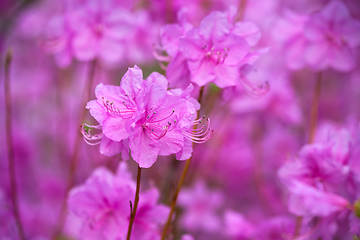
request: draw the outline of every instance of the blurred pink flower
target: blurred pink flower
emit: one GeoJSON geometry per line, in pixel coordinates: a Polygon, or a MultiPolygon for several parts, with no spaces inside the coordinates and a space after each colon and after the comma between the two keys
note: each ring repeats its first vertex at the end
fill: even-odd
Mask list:
{"type": "MultiPolygon", "coordinates": [[[[135,184],[126,168],[126,164],[120,164],[116,175],[103,168],[97,168],[87,180],[85,184],[77,187],[73,188],[69,194],[68,201],[69,211],[74,214],[81,220],[82,224],[80,235],[80,239],[121,239],[126,237],[130,216],[130,207],[129,202],[134,200],[135,192],[135,184]]],[[[135,239],[148,240],[158,238],[159,232],[158,225],[164,222],[169,211],[168,207],[156,203],[159,196],[157,189],[151,189],[146,192],[140,193],[140,199],[132,234],[135,239]]]]}
{"type": "Polygon", "coordinates": [[[256,229],[254,225],[250,222],[241,214],[231,210],[227,210],[224,215],[225,228],[224,233],[226,235],[231,237],[235,239],[249,239],[253,237],[256,229]]]}
{"type": "Polygon", "coordinates": [[[184,209],[184,212],[180,219],[181,225],[185,230],[193,231],[194,232],[198,231],[203,232],[215,232],[219,230],[221,226],[220,218],[217,214],[217,212],[221,207],[224,201],[223,196],[220,191],[209,190],[204,181],[197,181],[192,188],[183,189],[180,193],[178,200],[178,204],[184,209]]]}
{"type": "Polygon", "coordinates": [[[235,22],[236,8],[231,8],[226,12],[222,12],[214,11],[202,20],[199,27],[195,28],[187,21],[184,11],[179,13],[179,24],[175,24],[167,25],[162,28],[161,37],[163,48],[159,49],[168,52],[168,57],[164,57],[154,54],[159,61],[168,62],[167,71],[167,76],[171,86],[184,88],[191,82],[199,86],[203,86],[211,82],[215,83],[218,87],[223,88],[236,85],[239,82],[243,83],[245,88],[252,88],[245,79],[239,79],[242,72],[241,68],[247,65],[251,65],[257,60],[262,51],[255,51],[251,49],[259,41],[261,34],[258,28],[255,24],[248,22],[235,22]]]}
{"type": "Polygon", "coordinates": [[[355,67],[356,61],[356,56],[354,52],[355,48],[360,45],[360,22],[350,16],[350,13],[346,6],[340,1],[332,1],[320,11],[312,13],[308,16],[298,17],[298,28],[302,31],[297,31],[286,45],[287,47],[285,51],[287,56],[287,62],[290,68],[294,69],[298,69],[307,65],[317,71],[332,68],[339,71],[349,71],[355,67]]]}
{"type": "Polygon", "coordinates": [[[151,47],[155,37],[155,29],[157,29],[157,24],[149,24],[150,20],[146,12],[142,11],[132,12],[128,6],[120,1],[104,0],[106,1],[95,0],[83,1],[78,1],[65,3],[63,12],[50,19],[43,34],[43,46],[51,52],[53,52],[59,65],[65,67],[70,64],[73,57],[81,61],[88,61],[97,58],[109,66],[114,65],[125,59],[131,62],[135,61],[140,62],[147,60],[151,57],[151,47]],[[141,34],[142,38],[138,38],[141,34]]]}

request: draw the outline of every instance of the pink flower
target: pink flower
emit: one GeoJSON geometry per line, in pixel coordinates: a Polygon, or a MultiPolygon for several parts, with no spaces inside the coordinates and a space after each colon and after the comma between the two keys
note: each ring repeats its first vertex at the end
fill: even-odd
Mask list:
{"type": "Polygon", "coordinates": [[[344,198],[338,195],[323,191],[316,188],[295,180],[290,183],[289,188],[290,192],[289,201],[289,211],[294,214],[298,216],[318,216],[325,217],[330,215],[336,212],[339,212],[347,208],[349,202],[344,198]]]}
{"type": "Polygon", "coordinates": [[[114,65],[125,59],[131,61],[147,61],[151,55],[151,48],[155,34],[156,24],[147,24],[150,20],[146,13],[142,11],[131,12],[129,5],[118,1],[105,0],[107,1],[93,0],[87,1],[77,1],[70,3],[64,5],[65,10],[60,14],[51,18],[44,33],[44,47],[54,53],[58,62],[62,66],[66,66],[70,64],[72,56],[81,61],[88,61],[96,58],[108,65],[114,65]],[[142,38],[138,38],[141,34],[142,38]]]}
{"type": "Polygon", "coordinates": [[[349,11],[345,5],[339,1],[332,1],[320,11],[312,13],[303,23],[303,31],[292,38],[287,50],[287,59],[290,67],[299,68],[307,65],[311,67],[315,70],[323,70],[328,68],[332,68],[341,71],[348,71],[354,68],[356,62],[354,50],[360,43],[360,21],[351,18],[349,11]],[[291,64],[295,62],[298,64],[291,64]]]}
{"type": "MultiPolygon", "coordinates": [[[[220,12],[214,11],[203,19],[198,28],[192,28],[190,24],[182,17],[179,24],[168,25],[164,27],[161,34],[163,49],[168,52],[169,56],[165,57],[156,56],[159,61],[170,61],[167,67],[167,75],[171,85],[183,88],[187,86],[190,82],[203,86],[211,82],[215,83],[218,87],[223,88],[236,85],[239,81],[242,67],[253,64],[259,56],[259,52],[254,51],[250,48],[255,46],[261,35],[256,25],[249,22],[240,22],[234,23],[236,9],[232,8],[227,12],[220,12]]],[[[240,81],[247,81],[245,79],[240,81]]]]}
{"type": "MultiPolygon", "coordinates": [[[[134,200],[135,192],[135,182],[131,179],[131,175],[126,171],[126,166],[120,164],[116,175],[103,168],[96,169],[88,179],[85,184],[72,189],[69,195],[68,200],[69,211],[77,216],[82,223],[80,235],[80,239],[121,239],[126,237],[130,216],[130,207],[129,202],[134,200]]],[[[169,210],[166,206],[156,204],[159,194],[155,188],[140,194],[140,199],[132,233],[135,239],[148,240],[153,239],[158,237],[159,233],[158,225],[164,223],[169,210]]]]}
{"type": "Polygon", "coordinates": [[[223,202],[223,196],[220,192],[208,189],[203,181],[199,181],[190,189],[183,189],[180,193],[178,201],[179,205],[184,208],[184,212],[181,218],[181,224],[185,230],[194,231],[216,232],[220,227],[220,219],[216,212],[221,206],[223,202]]]}
{"type": "Polygon", "coordinates": [[[225,225],[225,231],[224,231],[226,235],[232,237],[236,239],[247,239],[253,237],[253,236],[255,232],[255,228],[253,224],[247,220],[246,219],[243,215],[234,211],[228,210],[225,213],[224,217],[225,225]]]}
{"type": "Polygon", "coordinates": [[[171,154],[178,153],[178,159],[183,160],[189,158],[192,152],[192,142],[203,142],[207,140],[211,137],[212,132],[208,124],[208,128],[201,127],[197,130],[193,130],[193,126],[199,124],[201,119],[195,120],[196,116],[196,110],[200,107],[198,102],[189,96],[193,88],[191,85],[186,91],[178,90],[167,91],[168,83],[166,78],[158,73],[153,73],[144,81],[141,69],[136,66],[129,69],[122,79],[120,86],[105,85],[99,84],[95,91],[97,99],[89,102],[87,106],[92,116],[99,122],[99,126],[89,126],[85,125],[83,129],[83,135],[88,143],[100,144],[100,150],[104,155],[111,156],[123,152],[123,156],[128,153],[127,146],[131,149],[131,154],[134,160],[142,167],[150,168],[156,160],[158,155],[167,156],[171,154]],[[93,135],[85,128],[90,127],[103,130],[100,134],[93,135]]]}
{"type": "Polygon", "coordinates": [[[290,194],[288,204],[290,212],[300,216],[316,216],[327,217],[347,209],[353,200],[356,190],[351,186],[356,180],[352,177],[356,174],[349,168],[349,157],[355,149],[352,148],[351,139],[348,132],[343,129],[336,131],[328,126],[324,127],[320,126],[316,139],[318,141],[322,141],[309,145],[305,145],[301,150],[299,154],[299,160],[290,162],[284,165],[278,172],[280,178],[284,184],[289,190],[290,194]]]}

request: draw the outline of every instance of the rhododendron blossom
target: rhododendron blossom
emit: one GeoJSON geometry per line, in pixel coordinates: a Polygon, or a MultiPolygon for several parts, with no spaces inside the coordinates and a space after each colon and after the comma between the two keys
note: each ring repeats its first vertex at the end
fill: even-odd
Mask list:
{"type": "Polygon", "coordinates": [[[191,86],[184,93],[181,89],[168,91],[168,83],[166,77],[154,72],[144,81],[141,69],[136,66],[129,69],[122,79],[120,86],[115,86],[99,84],[96,89],[96,94],[97,100],[90,101],[87,106],[92,116],[101,124],[93,127],[98,129],[102,129],[102,133],[96,135],[92,135],[83,127],[83,133],[86,141],[90,142],[100,143],[100,149],[104,155],[111,156],[121,152],[126,152],[127,144],[131,150],[131,154],[134,160],[142,167],[148,168],[155,162],[158,155],[166,156],[177,153],[178,159],[185,160],[191,156],[192,148],[191,142],[203,142],[211,137],[212,130],[204,125],[196,130],[192,130],[194,125],[200,125],[201,119],[196,120],[196,110],[199,109],[199,103],[194,99],[189,96],[193,88],[191,86]],[[107,144],[103,143],[107,140],[107,144]]]}
{"type": "Polygon", "coordinates": [[[147,14],[141,11],[132,12],[127,4],[120,1],[107,0],[105,1],[95,0],[83,1],[78,0],[64,4],[63,12],[50,19],[44,33],[43,46],[48,50],[54,53],[57,61],[60,66],[69,66],[72,56],[81,61],[87,61],[95,59],[99,59],[108,65],[113,65],[123,59],[140,62],[152,55],[143,46],[148,44],[151,45],[146,39],[152,39],[154,35],[153,28],[148,27],[146,21],[149,20],[147,14]],[[147,38],[140,39],[137,37],[141,34],[147,38]]]}
{"type": "MultiPolygon", "coordinates": [[[[95,169],[91,176],[87,180],[84,185],[78,186],[72,189],[68,198],[69,210],[79,218],[82,225],[80,235],[82,239],[121,239],[126,237],[130,217],[129,202],[133,200],[135,192],[135,183],[132,179],[124,164],[120,164],[116,175],[103,168],[95,169]]],[[[137,217],[134,224],[134,239],[148,240],[157,238],[159,234],[158,224],[163,223],[169,210],[165,205],[156,204],[160,193],[154,188],[140,194],[142,200],[139,205],[137,213],[137,217]]]]}
{"type": "MultiPolygon", "coordinates": [[[[211,82],[215,83],[218,87],[223,88],[234,86],[241,82],[246,89],[253,88],[255,92],[257,87],[252,85],[245,78],[241,77],[242,67],[253,64],[260,55],[260,51],[254,51],[251,47],[255,46],[259,40],[261,35],[259,30],[256,25],[250,22],[238,22],[234,23],[236,11],[233,7],[227,12],[220,12],[214,11],[202,20],[199,27],[192,27],[186,20],[183,13],[179,17],[181,21],[180,24],[167,25],[162,29],[161,36],[163,48],[170,55],[167,57],[162,57],[156,54],[158,61],[170,61],[167,67],[167,76],[172,86],[185,87],[191,82],[195,83],[199,86],[203,86],[211,82]]],[[[268,91],[264,88],[264,92],[268,91]]]]}
{"type": "Polygon", "coordinates": [[[356,63],[356,56],[353,50],[360,45],[360,21],[351,17],[349,10],[341,1],[332,1],[320,11],[316,11],[308,16],[299,17],[297,22],[302,30],[296,33],[288,42],[285,52],[287,56],[288,65],[293,68],[297,69],[305,66],[309,66],[315,70],[323,70],[328,68],[332,68],[339,71],[348,71],[354,68],[356,63]]]}

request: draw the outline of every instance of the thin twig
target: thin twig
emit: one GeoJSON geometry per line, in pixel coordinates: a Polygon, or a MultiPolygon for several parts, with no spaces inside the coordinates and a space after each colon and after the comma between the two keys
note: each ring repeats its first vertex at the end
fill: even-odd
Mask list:
{"type": "MultiPolygon", "coordinates": [[[[310,125],[309,138],[309,142],[310,144],[314,142],[315,135],[318,118],[318,112],[321,87],[322,72],[319,72],[317,77],[316,84],[314,90],[311,108],[310,125]]],[[[303,216],[298,216],[296,219],[296,224],[295,228],[294,235],[295,238],[299,236],[300,234],[303,218],[303,216]]]]}
{"type": "Polygon", "coordinates": [[[245,13],[245,11],[247,4],[247,0],[240,0],[238,10],[238,12],[235,18],[235,22],[238,21],[242,21],[244,17],[245,13]]]}
{"type": "MultiPolygon", "coordinates": [[[[54,238],[61,234],[63,226],[65,222],[66,212],[66,197],[68,192],[73,186],[75,182],[75,175],[78,162],[81,145],[81,135],[79,131],[76,131],[75,134],[74,146],[72,156],[70,161],[69,176],[68,174],[66,193],[59,216],[58,225],[55,230],[54,238]]],[[[95,77],[95,73],[97,65],[97,60],[95,59],[89,63],[89,70],[87,78],[84,87],[83,91],[81,104],[79,108],[80,110],[78,126],[80,126],[84,120],[87,112],[84,107],[89,98],[91,94],[93,83],[95,77]]]]}
{"type": "Polygon", "coordinates": [[[19,234],[20,239],[25,240],[25,236],[21,220],[19,209],[18,197],[17,193],[16,172],[15,161],[14,146],[13,142],[12,125],[12,105],[11,107],[12,101],[11,97],[10,76],[10,67],[12,59],[12,51],[9,49],[6,54],[5,64],[4,65],[5,69],[4,88],[5,93],[6,115],[6,135],[7,141],[8,159],[9,177],[11,192],[11,198],[13,210],[15,221],[19,234]]]}
{"type": "MultiPolygon", "coordinates": [[[[162,233],[162,237],[161,240],[164,240],[166,236],[171,223],[172,216],[175,210],[175,208],[177,200],[179,193],[184,181],[188,171],[192,159],[192,155],[188,160],[186,160],[185,166],[182,173],[176,189],[171,203],[171,209],[169,214],[165,225],[162,233]]],[[[199,96],[198,100],[200,104],[203,97],[204,87],[203,85],[200,89],[199,96]]],[[[197,114],[199,116],[200,109],[197,114]]],[[[193,127],[196,128],[196,125],[193,127]]]]}
{"type": "Polygon", "coordinates": [[[318,72],[318,77],[316,81],[316,85],[314,91],[314,92],[311,109],[310,132],[309,135],[309,143],[313,143],[314,141],[315,133],[317,124],[318,116],[318,108],[320,95],[321,85],[322,72],[320,72],[319,74],[318,72]]]}
{"type": "Polygon", "coordinates": [[[134,206],[130,216],[130,220],[127,235],[127,240],[130,240],[131,233],[133,224],[135,219],[137,209],[139,200],[140,185],[141,175],[141,168],[138,166],[137,180],[136,191],[135,195],[134,206]]]}

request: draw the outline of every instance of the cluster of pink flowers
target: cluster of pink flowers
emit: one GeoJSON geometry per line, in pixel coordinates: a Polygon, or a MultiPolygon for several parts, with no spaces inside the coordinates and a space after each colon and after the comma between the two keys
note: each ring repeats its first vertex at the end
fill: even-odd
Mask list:
{"type": "Polygon", "coordinates": [[[0,239],[33,240],[53,239],[202,240],[333,240],[360,240],[360,33],[360,5],[357,0],[199,0],[195,1],[161,0],[59,0],[34,0],[21,4],[8,0],[0,2],[0,103],[0,162],[0,239]]]}
{"type": "Polygon", "coordinates": [[[96,58],[101,60],[108,65],[113,66],[125,61],[140,63],[151,59],[151,52],[152,40],[156,35],[156,26],[149,29],[148,24],[150,17],[146,11],[131,11],[135,7],[134,3],[115,0],[91,0],[87,1],[79,0],[74,1],[63,1],[61,12],[52,17],[49,21],[44,32],[42,41],[45,49],[54,53],[57,63],[63,67],[68,66],[71,62],[72,58],[82,61],[88,61],[96,58]]]}

